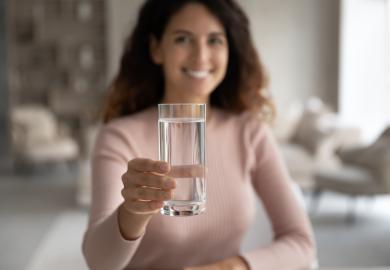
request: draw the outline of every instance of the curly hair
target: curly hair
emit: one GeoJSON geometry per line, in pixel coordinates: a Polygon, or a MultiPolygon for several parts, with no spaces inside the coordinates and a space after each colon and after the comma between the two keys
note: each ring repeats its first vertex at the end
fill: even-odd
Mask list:
{"type": "Polygon", "coordinates": [[[118,73],[111,84],[103,113],[103,119],[105,123],[115,118],[131,114],[157,104],[161,101],[164,95],[164,79],[162,67],[154,63],[150,54],[150,36],[156,37],[157,42],[161,40],[170,18],[188,3],[199,3],[203,5],[214,15],[218,18],[225,30],[229,47],[228,64],[226,74],[223,80],[210,95],[210,105],[233,112],[238,113],[248,110],[260,113],[268,118],[273,118],[275,111],[274,104],[265,90],[268,80],[252,40],[249,28],[249,20],[241,8],[232,0],[147,0],[140,9],[138,20],[132,34],[126,41],[118,73]]]}

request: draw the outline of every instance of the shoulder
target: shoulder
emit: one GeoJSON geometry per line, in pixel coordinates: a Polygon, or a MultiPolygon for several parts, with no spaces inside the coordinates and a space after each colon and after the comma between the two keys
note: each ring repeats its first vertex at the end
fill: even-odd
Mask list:
{"type": "Polygon", "coordinates": [[[157,110],[154,108],[148,108],[144,110],[127,116],[114,119],[104,125],[100,128],[99,137],[120,137],[124,140],[127,140],[131,137],[143,136],[150,133],[152,129],[156,127],[157,119],[157,110]]]}
{"type": "Polygon", "coordinates": [[[244,137],[248,145],[252,150],[262,148],[266,145],[270,143],[274,143],[274,137],[271,129],[269,123],[262,118],[261,115],[251,112],[244,112],[239,116],[239,120],[241,123],[244,137]]]}
{"type": "Polygon", "coordinates": [[[221,113],[228,124],[233,128],[237,130],[241,133],[246,134],[252,141],[255,137],[259,137],[266,136],[270,132],[270,128],[268,123],[262,118],[260,114],[248,111],[243,112],[234,114],[235,113],[221,111],[221,113]]]}
{"type": "Polygon", "coordinates": [[[139,129],[143,129],[150,126],[151,124],[155,124],[157,120],[157,110],[151,107],[136,113],[130,115],[117,118],[111,121],[102,127],[102,129],[108,132],[112,131],[127,132],[131,131],[132,132],[139,129]]]}
{"type": "Polygon", "coordinates": [[[129,152],[133,145],[132,141],[137,140],[137,138],[150,134],[153,128],[156,128],[157,118],[157,111],[152,108],[147,109],[131,115],[118,118],[111,121],[101,126],[99,130],[95,144],[95,155],[104,152],[117,152],[115,153],[129,152]]]}
{"type": "Polygon", "coordinates": [[[259,114],[253,112],[247,111],[240,113],[234,113],[214,108],[211,123],[211,129],[221,136],[226,139],[237,138],[247,151],[251,151],[255,148],[274,140],[272,130],[269,123],[262,118],[259,114]]]}

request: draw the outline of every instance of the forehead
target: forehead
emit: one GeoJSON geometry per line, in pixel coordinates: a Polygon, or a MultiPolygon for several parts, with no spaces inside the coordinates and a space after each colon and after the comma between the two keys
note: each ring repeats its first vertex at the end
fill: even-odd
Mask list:
{"type": "Polygon", "coordinates": [[[179,29],[189,30],[196,33],[211,32],[225,32],[222,24],[216,16],[211,12],[204,5],[197,3],[190,3],[187,4],[177,12],[173,15],[168,24],[166,30],[168,32],[175,31],[179,29]]]}

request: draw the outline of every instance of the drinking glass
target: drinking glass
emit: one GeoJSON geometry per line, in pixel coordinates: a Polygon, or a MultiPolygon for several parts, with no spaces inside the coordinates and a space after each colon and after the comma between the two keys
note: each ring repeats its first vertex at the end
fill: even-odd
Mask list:
{"type": "Polygon", "coordinates": [[[161,214],[171,216],[188,216],[197,215],[205,211],[206,194],[205,179],[205,128],[206,104],[159,104],[158,109],[159,113],[158,122],[159,152],[159,159],[168,162],[171,166],[171,170],[168,175],[176,179],[177,185],[173,192],[173,196],[172,200],[165,201],[160,211],[161,214]]]}

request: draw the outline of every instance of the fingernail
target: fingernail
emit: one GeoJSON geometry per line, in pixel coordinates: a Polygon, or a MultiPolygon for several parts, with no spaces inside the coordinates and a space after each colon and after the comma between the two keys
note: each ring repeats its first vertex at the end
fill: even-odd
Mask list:
{"type": "Polygon", "coordinates": [[[167,188],[174,188],[175,186],[175,181],[170,180],[166,180],[164,183],[164,187],[167,188]]]}

